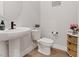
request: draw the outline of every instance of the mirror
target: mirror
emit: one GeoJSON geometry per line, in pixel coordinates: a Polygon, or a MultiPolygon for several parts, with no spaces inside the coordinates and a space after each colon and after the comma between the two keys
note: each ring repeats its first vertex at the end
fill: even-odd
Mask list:
{"type": "Polygon", "coordinates": [[[3,4],[3,10],[4,16],[7,20],[11,20],[12,21],[16,19],[21,15],[22,9],[22,2],[20,1],[4,1],[3,4]]]}

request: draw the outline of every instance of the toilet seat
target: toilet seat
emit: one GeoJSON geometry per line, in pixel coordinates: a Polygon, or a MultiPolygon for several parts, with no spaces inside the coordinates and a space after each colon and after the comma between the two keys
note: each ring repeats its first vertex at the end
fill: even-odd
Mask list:
{"type": "Polygon", "coordinates": [[[38,42],[42,42],[50,44],[53,43],[53,40],[47,38],[43,38],[39,40],[38,41],[38,42]]]}

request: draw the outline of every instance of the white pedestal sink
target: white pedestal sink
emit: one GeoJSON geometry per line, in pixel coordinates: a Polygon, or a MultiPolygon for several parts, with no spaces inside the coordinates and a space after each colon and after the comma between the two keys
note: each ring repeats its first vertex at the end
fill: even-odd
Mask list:
{"type": "Polygon", "coordinates": [[[16,39],[16,38],[24,36],[26,33],[27,32],[31,30],[30,28],[24,27],[18,27],[15,29],[9,29],[8,31],[8,29],[1,31],[0,32],[0,41],[4,41],[9,40],[16,39]]]}
{"type": "MultiPolygon", "coordinates": [[[[0,32],[0,42],[4,42],[5,44],[5,41],[9,41],[9,52],[9,56],[21,56],[19,55],[20,53],[20,39],[25,36],[28,35],[26,34],[31,32],[31,29],[26,27],[17,27],[16,29],[12,29],[1,31],[0,32]],[[18,47],[19,50],[17,50],[18,47]]],[[[7,49],[5,46],[3,47],[7,49]]],[[[8,56],[8,53],[6,53],[7,54],[8,56]]],[[[7,51],[7,50],[6,49],[6,51],[7,51]]],[[[4,53],[4,52],[3,51],[3,53],[4,53]]],[[[4,56],[5,56],[5,55],[4,54],[4,56]]]]}

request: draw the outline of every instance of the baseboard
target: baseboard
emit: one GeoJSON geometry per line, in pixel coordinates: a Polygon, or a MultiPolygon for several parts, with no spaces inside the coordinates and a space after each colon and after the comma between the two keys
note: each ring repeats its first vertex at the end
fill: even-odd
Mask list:
{"type": "Polygon", "coordinates": [[[54,44],[52,48],[56,48],[62,50],[67,51],[67,48],[65,46],[57,44],[54,44]]]}

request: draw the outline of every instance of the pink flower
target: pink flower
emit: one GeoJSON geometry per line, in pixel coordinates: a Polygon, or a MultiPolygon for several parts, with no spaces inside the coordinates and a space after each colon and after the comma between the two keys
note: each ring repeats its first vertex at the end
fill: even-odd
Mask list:
{"type": "Polygon", "coordinates": [[[70,24],[70,29],[71,29],[75,30],[73,29],[78,28],[78,24],[70,24]]]}

